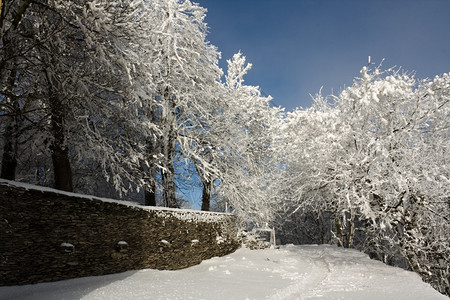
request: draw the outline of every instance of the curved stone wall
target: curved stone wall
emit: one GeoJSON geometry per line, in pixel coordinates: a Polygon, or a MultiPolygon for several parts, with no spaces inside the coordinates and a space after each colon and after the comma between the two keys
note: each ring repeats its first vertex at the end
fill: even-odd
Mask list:
{"type": "Polygon", "coordinates": [[[73,194],[1,180],[0,185],[0,285],[17,285],[59,280],[78,277],[100,275],[146,268],[170,270],[185,268],[199,263],[203,260],[216,256],[223,256],[236,250],[240,245],[237,236],[237,229],[235,216],[228,214],[153,208],[144,207],[120,201],[108,200],[73,194]]]}

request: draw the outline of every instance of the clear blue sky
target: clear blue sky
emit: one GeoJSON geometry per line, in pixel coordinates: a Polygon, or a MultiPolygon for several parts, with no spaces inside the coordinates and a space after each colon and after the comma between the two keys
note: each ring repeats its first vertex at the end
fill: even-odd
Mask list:
{"type": "Polygon", "coordinates": [[[226,71],[226,60],[240,50],[254,66],[247,77],[246,83],[260,86],[263,92],[274,97],[274,104],[291,110],[298,106],[309,107],[312,102],[308,94],[316,94],[323,85],[323,94],[330,94],[333,89],[336,93],[343,87],[351,84],[370,55],[377,64],[385,57],[383,67],[401,66],[408,71],[415,71],[418,78],[433,77],[450,71],[450,0],[199,0],[191,0],[208,9],[206,21],[210,29],[208,40],[219,48],[222,53],[221,67],[226,71]]]}

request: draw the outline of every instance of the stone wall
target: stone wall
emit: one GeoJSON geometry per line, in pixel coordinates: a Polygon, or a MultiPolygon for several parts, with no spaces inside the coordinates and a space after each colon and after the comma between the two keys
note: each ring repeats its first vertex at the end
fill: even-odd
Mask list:
{"type": "Polygon", "coordinates": [[[146,268],[170,270],[185,268],[199,263],[203,260],[216,256],[223,256],[236,250],[240,245],[237,238],[237,230],[235,217],[228,214],[212,213],[193,211],[147,208],[112,200],[108,201],[28,186],[2,180],[0,184],[0,285],[17,285],[59,280],[78,277],[100,275],[146,268]]]}

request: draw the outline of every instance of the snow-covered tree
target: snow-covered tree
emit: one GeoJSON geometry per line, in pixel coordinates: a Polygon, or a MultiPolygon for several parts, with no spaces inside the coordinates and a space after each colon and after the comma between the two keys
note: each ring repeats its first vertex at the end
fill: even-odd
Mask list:
{"type": "Polygon", "coordinates": [[[272,208],[273,192],[271,188],[271,177],[279,168],[276,155],[271,150],[273,134],[270,133],[274,129],[273,125],[280,116],[281,110],[269,106],[271,97],[262,96],[259,87],[244,85],[244,77],[251,68],[251,64],[246,63],[246,58],[240,53],[236,53],[228,63],[228,70],[225,84],[227,104],[217,116],[217,120],[212,126],[210,131],[217,136],[217,158],[212,159],[220,168],[220,192],[238,214],[251,218],[253,222],[263,226],[273,221],[272,208]]]}
{"type": "Polygon", "coordinates": [[[155,94],[158,104],[158,111],[161,134],[158,141],[162,156],[161,167],[161,174],[165,206],[177,206],[175,194],[175,173],[174,160],[178,146],[184,158],[203,161],[203,157],[197,152],[198,148],[193,146],[197,139],[197,134],[203,134],[205,124],[203,120],[207,119],[212,107],[216,105],[215,101],[220,79],[222,73],[218,65],[218,59],[220,55],[215,46],[211,45],[206,39],[207,27],[204,21],[206,10],[198,5],[189,1],[151,1],[150,4],[156,15],[153,21],[155,25],[149,37],[153,41],[154,47],[151,51],[152,58],[156,67],[153,79],[156,85],[155,94]]]}
{"type": "MultiPolygon", "coordinates": [[[[56,188],[72,190],[71,163],[86,165],[87,160],[94,160],[100,164],[102,171],[117,188],[123,187],[124,178],[133,179],[131,169],[135,166],[139,145],[127,139],[124,128],[133,128],[130,120],[140,103],[136,102],[136,95],[142,95],[152,89],[151,73],[147,71],[151,64],[151,58],[143,55],[149,48],[143,19],[149,24],[147,11],[143,1],[125,1],[44,1],[5,1],[12,6],[1,11],[10,13],[12,21],[7,18],[2,18],[2,32],[8,32],[1,37],[7,37],[13,34],[21,38],[13,41],[23,41],[12,50],[22,60],[3,59],[2,64],[12,65],[9,69],[12,77],[19,78],[17,70],[27,70],[29,84],[19,83],[16,79],[15,86],[20,85],[21,93],[29,95],[33,103],[38,105],[46,122],[40,122],[41,140],[47,141],[42,150],[52,156],[56,188]],[[13,27],[18,10],[21,17],[20,26],[13,27]]],[[[150,135],[155,134],[152,125],[147,122],[140,128],[140,132],[146,132],[150,135]]],[[[4,42],[1,50],[8,51],[8,43],[4,42]]],[[[2,79],[7,78],[2,72],[2,79]]]]}
{"type": "MultiPolygon", "coordinates": [[[[438,281],[448,275],[448,270],[443,270],[441,264],[448,265],[448,236],[450,229],[447,225],[449,216],[449,169],[448,165],[450,90],[448,73],[431,81],[419,81],[399,70],[389,70],[383,73],[377,68],[371,71],[364,67],[361,71],[361,77],[351,86],[330,100],[317,95],[313,108],[306,111],[297,111],[288,116],[287,150],[287,176],[290,188],[282,192],[291,200],[290,213],[296,210],[305,214],[312,212],[319,216],[328,218],[334,241],[339,245],[347,247],[359,247],[371,252],[388,254],[386,248],[393,249],[407,260],[411,268],[430,281],[438,281]]],[[[435,284],[445,286],[445,280],[435,284]]]]}
{"type": "Polygon", "coordinates": [[[0,120],[2,135],[2,148],[3,148],[1,177],[14,180],[16,176],[19,157],[23,147],[32,148],[35,143],[29,143],[30,137],[38,135],[33,129],[41,125],[39,106],[30,97],[40,92],[35,84],[35,67],[36,59],[31,52],[35,48],[34,37],[36,30],[29,12],[32,1],[2,1],[0,7],[0,103],[1,107],[0,120]]]}

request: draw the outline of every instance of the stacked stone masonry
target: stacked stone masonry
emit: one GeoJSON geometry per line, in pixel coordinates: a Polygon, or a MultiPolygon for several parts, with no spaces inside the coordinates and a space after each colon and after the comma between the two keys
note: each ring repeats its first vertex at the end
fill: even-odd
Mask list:
{"type": "Polygon", "coordinates": [[[16,186],[3,180],[0,184],[0,285],[17,285],[60,280],[78,277],[93,276],[147,268],[173,270],[184,268],[198,264],[203,260],[216,256],[226,255],[236,250],[240,245],[237,236],[236,220],[233,215],[215,213],[152,209],[113,202],[106,202],[99,199],[71,196],[53,191],[44,191],[16,186]]]}

